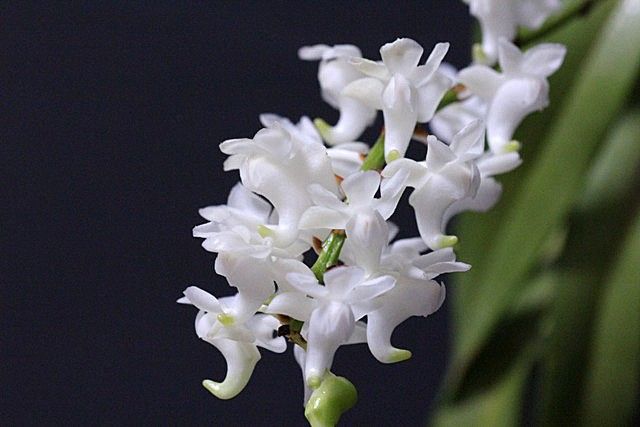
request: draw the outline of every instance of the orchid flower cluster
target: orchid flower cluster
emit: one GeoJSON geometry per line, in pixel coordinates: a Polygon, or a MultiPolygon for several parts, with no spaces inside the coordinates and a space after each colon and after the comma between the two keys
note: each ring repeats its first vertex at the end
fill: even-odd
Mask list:
{"type": "Polygon", "coordinates": [[[314,408],[322,406],[328,388],[336,384],[351,391],[352,384],[330,373],[335,353],[343,345],[366,343],[372,355],[381,363],[395,363],[411,358],[411,352],[391,345],[393,330],[411,316],[427,316],[438,310],[445,298],[445,286],[436,279],[444,273],[467,271],[471,266],[457,260],[453,247],[459,238],[445,233],[451,217],[463,211],[487,211],[497,202],[502,189],[495,176],[512,170],[522,163],[513,134],[525,116],[548,105],[548,77],[560,67],[566,50],[560,45],[542,43],[523,52],[512,42],[518,25],[538,26],[559,5],[553,0],[525,0],[509,2],[470,0],[471,12],[479,18],[484,35],[482,60],[458,71],[443,61],[450,44],[437,43],[422,65],[423,48],[415,41],[404,37],[380,47],[381,60],[365,59],[354,45],[317,45],[300,48],[300,59],[319,62],[318,76],[322,98],[340,112],[336,125],[304,117],[297,123],[269,113],[259,117],[263,127],[252,138],[230,139],[219,145],[226,158],[225,171],[239,170],[240,180],[231,190],[226,204],[204,208],[199,213],[208,221],[192,230],[206,250],[217,254],[214,270],[238,290],[233,296],[218,298],[197,287],[188,287],[179,302],[194,305],[198,310],[195,322],[196,335],[218,349],[226,359],[227,371],[223,381],[204,380],[203,386],[220,399],[233,398],[244,388],[261,356],[258,347],[282,353],[292,341],[294,356],[302,370],[308,419],[314,424],[314,408]],[[420,237],[395,239],[398,228],[389,221],[406,189],[413,189],[408,200],[414,211],[420,237]],[[381,110],[385,129],[373,147],[357,140],[376,118],[381,110]],[[404,157],[411,139],[426,145],[426,157],[421,161],[404,157]],[[319,255],[311,268],[303,262],[314,251],[319,255]],[[432,135],[416,132],[421,124],[428,124],[432,135]],[[445,107],[443,100],[453,95],[456,100],[445,107]]]}

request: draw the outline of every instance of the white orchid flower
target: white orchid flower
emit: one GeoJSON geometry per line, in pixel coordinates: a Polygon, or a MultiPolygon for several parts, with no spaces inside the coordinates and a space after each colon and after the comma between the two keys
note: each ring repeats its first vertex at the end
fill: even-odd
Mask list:
{"type": "MultiPolygon", "coordinates": [[[[340,177],[345,177],[359,170],[368,151],[369,147],[365,142],[343,142],[326,150],[331,162],[331,166],[335,174],[340,177]]],[[[282,127],[295,137],[302,141],[312,144],[322,144],[322,138],[319,132],[308,117],[303,116],[296,125],[288,119],[274,114],[260,114],[260,122],[266,127],[273,127],[276,123],[282,127]]]]}
{"type": "MultiPolygon", "coordinates": [[[[304,390],[303,405],[306,405],[313,391],[312,389],[305,380],[306,358],[306,352],[302,347],[295,345],[293,347],[294,357],[296,361],[301,369],[303,378],[303,386],[304,390]]],[[[366,332],[367,324],[361,321],[355,323],[355,328],[349,340],[342,345],[366,343],[367,339],[366,332]]],[[[304,328],[302,333],[305,338],[308,334],[308,328],[304,328]]]]}
{"type": "Polygon", "coordinates": [[[268,311],[281,313],[306,322],[302,332],[307,341],[304,376],[306,384],[313,388],[318,386],[326,372],[332,365],[334,355],[339,346],[355,341],[361,341],[356,332],[356,321],[378,307],[377,297],[388,291],[394,286],[395,280],[389,276],[382,276],[365,282],[365,271],[357,267],[338,267],[326,272],[324,276],[325,286],[320,285],[312,274],[291,273],[287,275],[289,281],[298,292],[286,292],[276,295],[269,305],[268,311]]]}
{"type": "Polygon", "coordinates": [[[487,103],[478,96],[469,96],[463,100],[449,104],[437,112],[429,123],[429,127],[432,133],[440,140],[444,142],[449,143],[458,132],[470,123],[477,120],[485,120],[487,109],[487,103]]]}
{"type": "Polygon", "coordinates": [[[474,196],[469,196],[453,203],[447,210],[444,217],[444,222],[447,223],[449,219],[458,214],[465,211],[484,212],[488,211],[496,204],[500,197],[502,192],[502,186],[493,176],[511,171],[519,166],[522,162],[520,155],[516,152],[495,155],[497,154],[488,152],[476,160],[476,165],[478,169],[480,177],[480,181],[477,192],[474,196]]]}
{"type": "Polygon", "coordinates": [[[491,65],[495,62],[498,56],[500,38],[512,41],[516,38],[518,27],[522,26],[534,30],[540,28],[549,16],[560,8],[562,4],[560,0],[464,0],[469,5],[471,15],[475,16],[479,21],[482,33],[482,57],[484,63],[491,65]]]}
{"type": "Polygon", "coordinates": [[[234,313],[235,297],[229,297],[217,299],[212,295],[196,287],[189,287],[184,292],[184,297],[179,299],[179,303],[195,305],[199,310],[195,323],[195,327],[197,335],[217,348],[225,358],[227,366],[225,378],[221,383],[210,380],[204,380],[202,385],[219,399],[231,399],[241,392],[248,382],[258,361],[261,357],[258,346],[280,353],[285,351],[286,343],[283,337],[274,337],[273,332],[279,327],[279,322],[272,316],[257,314],[240,324],[230,320],[229,313],[234,313]]]}
{"type": "Polygon", "coordinates": [[[357,172],[361,169],[364,160],[369,151],[369,145],[362,142],[346,142],[339,145],[327,149],[327,153],[331,161],[332,168],[336,176],[343,178],[347,177],[357,172]]]}
{"type": "Polygon", "coordinates": [[[351,83],[343,89],[343,94],[360,100],[373,108],[383,111],[385,127],[385,159],[389,162],[404,155],[414,131],[416,122],[426,123],[432,118],[441,99],[452,84],[451,80],[442,73],[437,70],[449,47],[449,43],[437,43],[424,65],[418,65],[424,49],[412,39],[402,38],[386,44],[380,50],[382,63],[356,57],[351,61],[360,71],[368,76],[351,83]]]}
{"type": "Polygon", "coordinates": [[[314,228],[337,229],[344,229],[349,220],[354,216],[362,212],[377,211],[386,219],[392,215],[403,192],[409,173],[405,171],[400,172],[391,178],[382,180],[380,174],[375,171],[359,171],[342,180],[341,187],[346,197],[345,201],[341,201],[336,195],[317,185],[309,186],[309,192],[315,204],[304,213],[300,221],[300,228],[305,229],[314,228]],[[380,186],[381,198],[374,198],[380,186]]]}
{"type": "Polygon", "coordinates": [[[547,78],[561,66],[567,49],[561,44],[540,44],[530,49],[523,54],[516,46],[502,38],[499,43],[499,62],[502,72],[500,73],[484,65],[473,65],[459,72],[458,79],[469,91],[487,103],[486,122],[488,143],[491,150],[498,155],[518,148],[519,144],[511,140],[517,127],[528,114],[545,108],[549,102],[549,86],[547,78]]]}
{"type": "Polygon", "coordinates": [[[338,188],[325,147],[320,144],[311,144],[301,141],[276,123],[271,127],[260,130],[253,139],[236,139],[223,142],[220,146],[221,151],[231,156],[225,161],[225,170],[238,169],[243,183],[248,189],[264,197],[272,203],[278,215],[278,226],[263,226],[262,233],[271,235],[278,246],[284,247],[294,242],[299,236],[298,222],[305,210],[314,204],[306,190],[312,184],[318,184],[328,191],[338,195],[338,188]]]}
{"type": "Polygon", "coordinates": [[[376,110],[353,98],[344,95],[342,91],[348,84],[365,76],[348,61],[352,57],[361,57],[361,51],[354,45],[340,45],[330,46],[322,45],[306,46],[299,49],[298,54],[301,59],[309,61],[320,61],[318,72],[318,78],[323,99],[333,107],[340,111],[340,117],[336,125],[332,127],[322,120],[316,120],[316,124],[326,142],[330,145],[339,144],[356,140],[375,119],[376,110]]]}
{"type": "Polygon", "coordinates": [[[387,245],[388,225],[378,213],[370,215],[361,215],[351,220],[346,229],[347,237],[345,249],[348,260],[364,267],[368,278],[389,275],[396,279],[396,285],[378,299],[381,303],[379,308],[367,314],[367,342],[371,352],[381,363],[393,363],[408,359],[411,355],[410,351],[393,347],[390,341],[394,329],[411,316],[428,316],[440,307],[445,297],[445,287],[432,279],[443,273],[469,270],[469,265],[455,261],[455,254],[451,248],[441,249],[424,255],[420,254],[428,249],[420,238],[402,239],[389,246],[387,245]]]}
{"type": "Polygon", "coordinates": [[[204,238],[203,246],[206,250],[219,253],[215,263],[216,272],[227,278],[230,285],[238,288],[239,293],[236,299],[236,314],[241,322],[252,315],[275,291],[275,273],[279,267],[278,259],[290,259],[297,261],[310,247],[309,242],[299,239],[284,248],[278,246],[269,232],[265,232],[265,227],[273,223],[273,210],[270,204],[248,190],[239,182],[231,191],[226,205],[212,206],[200,210],[200,214],[210,222],[195,227],[193,231],[194,236],[204,238]]]}
{"type": "Polygon", "coordinates": [[[414,207],[418,228],[422,238],[429,248],[434,250],[454,245],[457,241],[457,237],[444,235],[443,231],[446,226],[445,217],[447,209],[454,203],[467,197],[474,197],[479,185],[480,175],[474,160],[482,155],[484,147],[484,127],[479,120],[468,125],[454,137],[452,143],[448,146],[432,135],[427,138],[428,149],[425,163],[419,163],[409,159],[401,159],[387,165],[381,174],[387,178],[408,170],[410,175],[407,181],[408,186],[415,188],[409,199],[409,203],[414,207]]]}

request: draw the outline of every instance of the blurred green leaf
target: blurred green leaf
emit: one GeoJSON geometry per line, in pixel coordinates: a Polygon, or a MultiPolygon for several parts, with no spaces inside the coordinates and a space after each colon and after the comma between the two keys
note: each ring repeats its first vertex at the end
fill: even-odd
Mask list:
{"type": "Polygon", "coordinates": [[[435,425],[516,425],[521,415],[521,396],[527,376],[536,357],[540,352],[548,321],[548,309],[553,289],[557,283],[557,276],[552,270],[535,278],[517,303],[511,307],[509,314],[501,322],[467,371],[455,395],[448,399],[435,415],[435,425]],[[477,423],[481,420],[483,424],[477,423]]]}
{"type": "MultiPolygon", "coordinates": [[[[491,251],[487,251],[487,242],[492,242],[497,232],[501,228],[505,214],[524,182],[523,178],[535,163],[535,159],[546,142],[543,137],[556,117],[576,77],[576,70],[580,69],[585,59],[586,54],[597,34],[598,30],[609,14],[616,1],[602,1],[590,11],[589,15],[574,20],[561,29],[547,36],[543,41],[551,41],[566,44],[568,53],[561,69],[550,78],[550,106],[541,113],[533,114],[527,118],[519,128],[516,138],[523,143],[522,155],[525,161],[518,170],[500,177],[503,187],[503,196],[497,205],[487,214],[470,213],[464,214],[456,221],[456,233],[462,238],[457,248],[459,258],[471,263],[473,267],[470,271],[456,277],[456,291],[453,298],[453,306],[456,329],[462,330],[473,321],[469,310],[475,305],[479,295],[490,291],[494,281],[482,281],[486,257],[491,251]]],[[[457,339],[459,332],[453,336],[457,339]]]]}
{"type": "Polygon", "coordinates": [[[607,273],[616,256],[621,241],[627,233],[629,221],[634,217],[634,204],[631,198],[635,193],[634,175],[640,168],[640,111],[635,111],[623,117],[613,129],[601,150],[586,180],[587,186],[577,208],[570,218],[570,228],[565,251],[559,263],[564,270],[562,284],[558,287],[554,305],[552,330],[544,359],[542,374],[542,420],[548,424],[564,424],[573,420],[580,406],[579,394],[583,387],[594,325],[594,315],[603,289],[608,281],[607,273]]]}
{"type": "Polygon", "coordinates": [[[536,262],[538,253],[545,239],[563,220],[575,201],[583,184],[583,177],[593,153],[610,123],[623,105],[638,70],[640,59],[640,30],[638,15],[640,0],[622,0],[618,5],[602,31],[582,66],[572,93],[568,95],[551,129],[546,143],[502,219],[500,227],[486,244],[491,244],[480,283],[492,283],[490,292],[486,286],[468,308],[472,321],[460,333],[459,351],[453,365],[454,385],[472,361],[522,287],[524,277],[536,262]]]}
{"type": "Polygon", "coordinates": [[[487,389],[484,393],[475,395],[459,403],[443,406],[431,423],[434,427],[487,426],[497,427],[501,426],[510,427],[520,424],[522,402],[524,390],[531,364],[531,359],[530,355],[525,355],[508,371],[503,374],[500,382],[487,389]]]}
{"type": "Polygon", "coordinates": [[[635,406],[638,402],[638,394],[640,383],[640,299],[640,214],[630,229],[625,243],[607,281],[607,287],[602,298],[596,322],[594,342],[589,374],[586,384],[586,393],[583,409],[583,419],[586,425],[598,426],[607,425],[625,425],[630,424],[635,406]]]}

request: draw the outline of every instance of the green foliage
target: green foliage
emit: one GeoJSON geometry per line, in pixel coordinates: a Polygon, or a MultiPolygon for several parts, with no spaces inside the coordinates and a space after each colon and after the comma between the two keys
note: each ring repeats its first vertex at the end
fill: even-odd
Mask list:
{"type": "MultiPolygon", "coordinates": [[[[454,296],[455,349],[434,425],[515,425],[520,421],[522,398],[533,364],[541,367],[541,384],[536,389],[539,415],[536,419],[546,426],[582,422],[593,425],[620,425],[628,420],[637,400],[640,371],[640,220],[637,216],[639,198],[636,184],[640,163],[640,111],[624,113],[625,108],[639,100],[631,98],[640,67],[640,0],[594,1],[585,17],[567,20],[540,39],[529,33],[530,40],[565,43],[569,52],[562,70],[551,79],[551,106],[541,114],[534,115],[523,124],[516,138],[524,143],[522,169],[505,177],[503,200],[488,214],[467,214],[458,222],[458,233],[462,238],[458,257],[473,264],[473,270],[456,278],[454,296]]],[[[582,11],[579,1],[568,1],[567,7],[582,11]]]]}

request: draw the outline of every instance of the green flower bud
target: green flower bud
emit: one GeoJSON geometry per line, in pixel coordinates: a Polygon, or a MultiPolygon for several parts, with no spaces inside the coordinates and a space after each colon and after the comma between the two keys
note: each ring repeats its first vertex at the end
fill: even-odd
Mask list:
{"type": "Polygon", "coordinates": [[[342,414],[355,405],[357,398],[357,392],[355,386],[345,378],[336,376],[329,371],[324,377],[319,387],[315,389],[306,405],[305,412],[305,416],[312,427],[331,427],[336,426],[342,414]]]}

